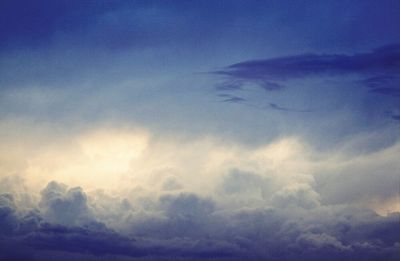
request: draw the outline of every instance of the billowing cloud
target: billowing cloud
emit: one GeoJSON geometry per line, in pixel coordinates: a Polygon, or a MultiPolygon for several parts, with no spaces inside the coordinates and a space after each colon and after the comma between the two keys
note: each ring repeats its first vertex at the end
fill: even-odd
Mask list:
{"type": "MultiPolygon", "coordinates": [[[[317,193],[310,188],[303,187],[285,188],[273,196],[274,207],[261,206],[254,208],[243,207],[229,210],[218,203],[218,198],[205,198],[195,194],[179,193],[174,195],[164,194],[154,201],[154,206],[144,210],[119,209],[116,214],[121,217],[130,212],[128,218],[119,221],[132,229],[121,231],[103,222],[101,216],[93,216],[97,221],[82,223],[60,222],[47,214],[48,210],[39,205],[38,209],[23,213],[15,204],[11,195],[3,194],[0,199],[1,221],[1,241],[4,248],[11,245],[18,247],[15,251],[9,249],[1,254],[2,259],[18,259],[21,255],[33,260],[52,260],[47,251],[52,251],[54,256],[62,256],[64,252],[70,255],[71,260],[80,260],[82,255],[101,260],[109,258],[126,258],[178,260],[216,259],[221,260],[239,260],[245,257],[251,260],[273,260],[277,259],[296,260],[300,256],[309,259],[316,259],[328,256],[328,260],[361,258],[365,260],[396,260],[400,246],[398,236],[400,229],[398,222],[399,213],[394,213],[385,217],[378,215],[372,211],[337,205],[322,205],[318,203],[317,193]],[[147,218],[137,219],[136,215],[147,215],[147,218]]],[[[66,201],[58,200],[52,202],[53,216],[66,215],[73,220],[79,219],[82,213],[65,211],[66,201]]],[[[48,198],[50,190],[76,191],[51,181],[42,193],[42,202],[48,198]]],[[[87,207],[96,208],[96,201],[90,201],[92,205],[87,207]]],[[[114,199],[111,204],[118,204],[118,199],[114,199]]],[[[75,202],[68,203],[80,206],[81,203],[75,202]]]]}
{"type": "Polygon", "coordinates": [[[197,260],[201,259],[238,260],[245,258],[252,260],[296,260],[301,256],[310,260],[324,258],[351,260],[358,258],[365,260],[394,260],[398,258],[399,240],[398,207],[392,201],[398,191],[391,185],[396,178],[398,144],[356,157],[346,148],[339,148],[325,155],[317,152],[308,145],[295,138],[287,138],[255,148],[244,147],[238,144],[227,144],[210,138],[199,141],[159,140],[140,132],[121,132],[97,130],[77,137],[67,144],[52,145],[52,161],[58,161],[60,165],[53,165],[50,173],[36,166],[47,165],[48,147],[37,151],[36,160],[30,159],[29,167],[16,176],[4,177],[0,183],[6,192],[0,196],[1,246],[22,251],[2,251],[2,259],[22,258],[48,260],[55,256],[67,255],[69,260],[106,260],[110,258],[124,260],[134,258],[146,260],[197,260]],[[113,165],[105,164],[106,168],[88,165],[91,160],[90,148],[96,145],[98,157],[102,157],[101,146],[110,135],[131,137],[132,148],[115,145],[113,165]],[[114,179],[120,181],[105,188],[103,180],[96,184],[94,179],[85,177],[87,171],[113,171],[114,179]],[[82,187],[75,187],[75,182],[62,170],[65,159],[70,159],[67,165],[81,177],[82,187]],[[42,180],[48,179],[47,184],[34,181],[31,171],[42,170],[42,180]],[[364,175],[356,179],[344,178],[343,174],[354,172],[364,175]],[[129,159],[118,156],[120,151],[133,150],[129,159]],[[377,208],[376,201],[388,206],[384,209],[377,208]],[[123,168],[109,166],[131,162],[123,168]],[[345,179],[349,185],[336,188],[345,179]],[[59,161],[57,151],[62,152],[63,160],[59,161]],[[54,176],[60,177],[61,181],[51,181],[54,176]],[[379,172],[381,184],[375,178],[379,172]],[[76,144],[86,145],[77,149],[76,144]]]}
{"type": "Polygon", "coordinates": [[[51,223],[73,226],[89,223],[92,218],[91,212],[87,205],[87,197],[80,187],[72,188],[67,190],[65,185],[56,183],[55,181],[49,183],[45,189],[41,191],[42,199],[38,205],[44,210],[44,215],[51,223]]]}

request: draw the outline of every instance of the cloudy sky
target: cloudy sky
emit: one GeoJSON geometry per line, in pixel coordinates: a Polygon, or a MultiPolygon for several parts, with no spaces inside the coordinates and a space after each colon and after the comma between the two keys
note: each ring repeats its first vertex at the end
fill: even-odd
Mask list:
{"type": "Polygon", "coordinates": [[[0,260],[255,260],[398,260],[400,253],[400,25],[400,2],[396,0],[330,1],[132,1],[2,0],[0,8],[0,260]]]}

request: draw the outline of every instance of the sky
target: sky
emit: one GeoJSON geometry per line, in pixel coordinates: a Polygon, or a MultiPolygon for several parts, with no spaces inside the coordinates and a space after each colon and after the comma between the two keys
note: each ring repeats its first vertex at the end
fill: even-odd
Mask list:
{"type": "Polygon", "coordinates": [[[0,8],[0,260],[227,260],[398,260],[400,256],[400,49],[400,2],[396,0],[257,1],[221,0],[160,1],[46,0],[2,0],[0,8]]]}

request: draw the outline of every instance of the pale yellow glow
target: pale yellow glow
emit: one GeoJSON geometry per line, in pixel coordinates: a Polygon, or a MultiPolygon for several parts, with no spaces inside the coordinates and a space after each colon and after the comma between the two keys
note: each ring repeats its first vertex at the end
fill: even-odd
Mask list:
{"type": "Polygon", "coordinates": [[[146,135],[139,135],[125,132],[111,131],[99,131],[85,135],[79,139],[79,143],[82,149],[84,155],[87,159],[88,163],[93,166],[93,170],[102,172],[117,173],[125,172],[129,170],[132,161],[139,158],[147,146],[148,138],[146,135]]]}
{"type": "Polygon", "coordinates": [[[257,174],[265,178],[273,190],[297,184],[317,185],[315,179],[317,174],[335,177],[344,183],[337,183],[337,189],[354,196],[351,203],[371,208],[382,214],[400,209],[397,198],[388,199],[377,196],[370,197],[367,190],[362,187],[357,194],[352,193],[357,180],[346,183],[352,177],[369,179],[368,187],[374,182],[377,172],[390,178],[389,173],[398,173],[399,166],[397,157],[400,151],[400,143],[388,149],[379,151],[374,154],[362,155],[351,157],[339,150],[322,155],[318,154],[300,140],[292,137],[286,137],[256,148],[243,146],[237,143],[225,143],[211,137],[206,137],[182,141],[178,137],[156,138],[149,132],[143,130],[102,127],[73,134],[57,135],[50,136],[51,131],[41,129],[28,132],[13,132],[13,129],[24,129],[12,126],[8,129],[0,124],[0,139],[3,145],[0,149],[0,178],[13,175],[22,177],[28,187],[38,192],[46,186],[48,182],[54,180],[72,186],[81,186],[87,191],[94,189],[103,189],[121,193],[143,190],[151,191],[154,195],[162,191],[162,184],[167,178],[174,177],[182,189],[209,196],[216,192],[216,188],[233,169],[257,174]],[[364,195],[367,199],[359,198],[364,195]]]}
{"type": "Polygon", "coordinates": [[[367,207],[369,207],[376,211],[379,214],[384,216],[394,212],[400,212],[400,195],[397,195],[393,197],[386,200],[377,200],[365,205],[367,207]]]}
{"type": "Polygon", "coordinates": [[[27,160],[27,166],[24,172],[24,177],[26,181],[34,186],[42,187],[51,180],[62,182],[75,186],[82,186],[89,189],[102,188],[116,188],[121,182],[122,176],[130,171],[133,163],[141,157],[148,145],[149,136],[146,132],[140,131],[125,131],[109,129],[100,129],[95,131],[91,131],[75,137],[66,141],[47,145],[37,149],[27,160]]]}

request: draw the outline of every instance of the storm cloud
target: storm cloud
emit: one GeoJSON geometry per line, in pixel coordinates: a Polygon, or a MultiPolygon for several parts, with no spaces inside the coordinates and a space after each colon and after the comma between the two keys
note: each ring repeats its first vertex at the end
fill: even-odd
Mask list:
{"type": "MultiPolygon", "coordinates": [[[[383,217],[370,210],[338,205],[321,205],[318,194],[309,186],[304,184],[283,188],[272,195],[272,205],[247,208],[243,205],[234,209],[227,209],[218,203],[218,198],[207,198],[194,194],[179,193],[162,195],[153,201],[154,207],[146,210],[121,209],[116,215],[125,216],[129,211],[131,218],[118,221],[131,228],[123,232],[109,226],[96,216],[96,201],[84,206],[94,210],[93,219],[77,224],[75,220],[81,220],[82,212],[66,211],[66,201],[60,200],[53,201],[51,206],[40,205],[26,213],[17,207],[11,195],[1,194],[1,245],[5,248],[13,245],[12,249],[3,250],[0,256],[2,260],[18,260],[21,256],[33,260],[50,260],[55,257],[63,258],[64,253],[68,253],[70,260],[79,260],[83,257],[102,260],[110,259],[123,260],[135,257],[144,260],[196,260],[200,259],[237,260],[244,258],[251,260],[297,260],[299,255],[309,260],[317,260],[321,258],[351,260],[360,258],[364,260],[397,260],[400,248],[398,237],[400,231],[399,212],[383,217]],[[48,215],[48,211],[52,211],[53,215],[62,217],[61,222],[48,215]],[[133,216],[142,215],[144,211],[148,218],[138,219],[133,216]]],[[[55,189],[56,183],[52,182],[43,190],[41,202],[54,198],[49,191],[55,189]]],[[[82,208],[82,201],[73,199],[68,204],[68,209],[82,208]]],[[[244,186],[240,176],[236,175],[228,177],[230,183],[237,182],[244,186]]],[[[226,196],[232,195],[233,188],[228,189],[224,184],[226,196]]],[[[118,204],[117,198],[109,204],[118,204]]],[[[68,189],[70,194],[77,189],[68,189]]]]}

